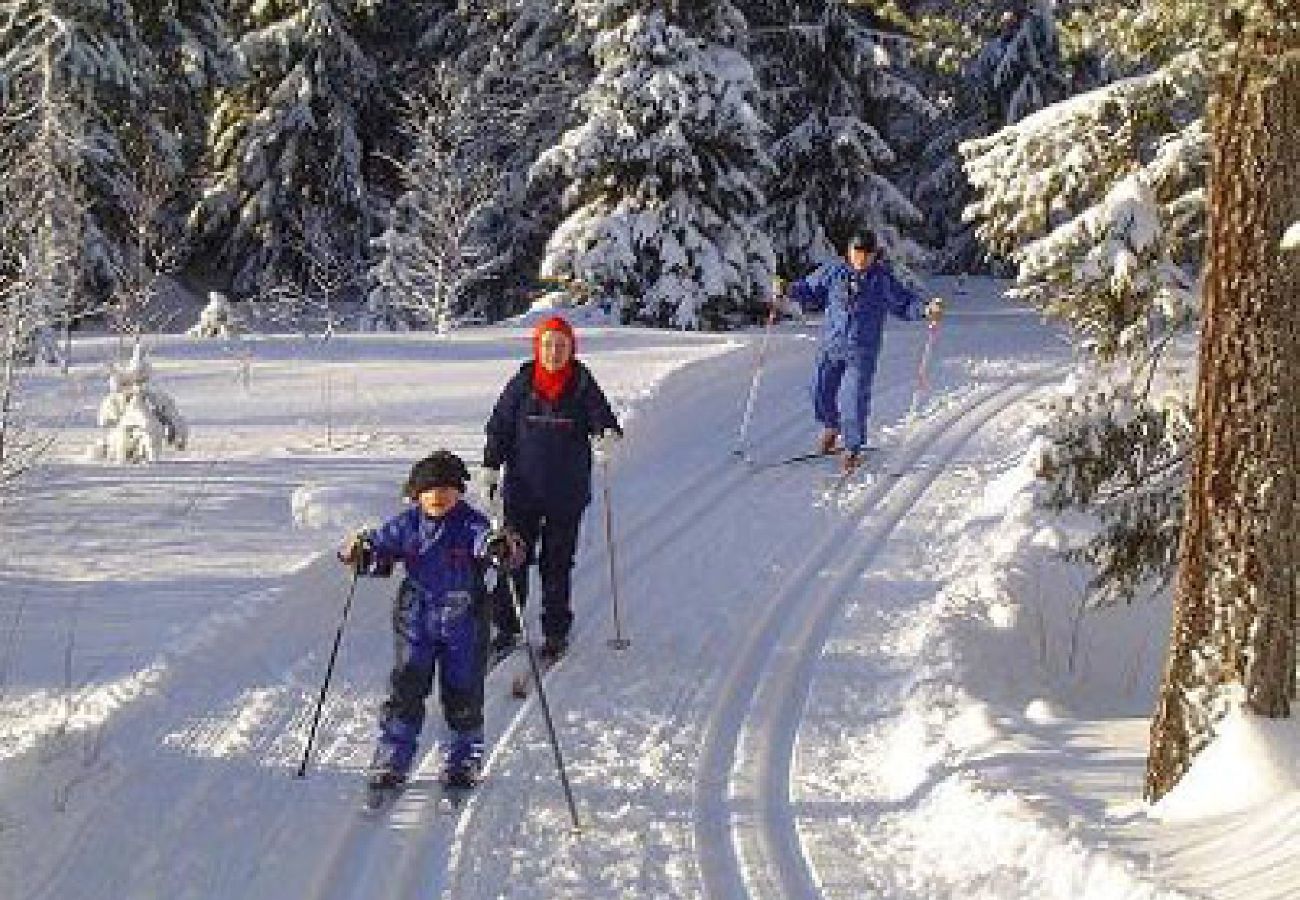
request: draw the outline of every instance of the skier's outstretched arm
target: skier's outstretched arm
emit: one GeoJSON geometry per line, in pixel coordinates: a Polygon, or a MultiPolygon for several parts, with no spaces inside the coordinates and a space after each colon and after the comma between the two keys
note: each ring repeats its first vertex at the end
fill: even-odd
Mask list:
{"type": "Polygon", "coordinates": [[[927,311],[927,306],[918,293],[900,280],[890,269],[886,274],[886,303],[890,313],[899,318],[909,321],[918,321],[926,317],[927,311]]]}
{"type": "Polygon", "coordinates": [[[796,304],[804,312],[819,312],[825,309],[829,301],[829,293],[827,280],[821,269],[792,283],[787,295],[789,300],[796,304]]]}

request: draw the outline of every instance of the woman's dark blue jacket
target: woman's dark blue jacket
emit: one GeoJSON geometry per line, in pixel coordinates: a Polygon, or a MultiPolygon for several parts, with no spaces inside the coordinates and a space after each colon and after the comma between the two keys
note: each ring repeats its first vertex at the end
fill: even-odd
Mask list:
{"type": "Polygon", "coordinates": [[[606,397],[586,366],[574,359],[574,375],[555,405],[538,396],[533,386],[533,362],[524,363],[502,391],[486,426],[487,441],[484,453],[484,467],[495,469],[505,465],[503,487],[505,504],[514,508],[528,508],[556,517],[578,517],[590,500],[592,456],[590,438],[608,429],[622,431],[606,397]]]}

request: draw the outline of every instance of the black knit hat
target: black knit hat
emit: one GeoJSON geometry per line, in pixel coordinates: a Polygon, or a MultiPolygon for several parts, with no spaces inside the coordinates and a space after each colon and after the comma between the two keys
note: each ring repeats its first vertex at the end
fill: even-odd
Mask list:
{"type": "Polygon", "coordinates": [[[875,232],[868,229],[862,229],[852,234],[847,245],[850,250],[858,249],[873,253],[878,249],[878,241],[875,232]]]}
{"type": "Polygon", "coordinates": [[[470,478],[470,474],[463,460],[455,454],[445,450],[438,450],[413,465],[404,488],[404,496],[413,500],[420,494],[434,487],[452,487],[464,492],[470,478]]]}

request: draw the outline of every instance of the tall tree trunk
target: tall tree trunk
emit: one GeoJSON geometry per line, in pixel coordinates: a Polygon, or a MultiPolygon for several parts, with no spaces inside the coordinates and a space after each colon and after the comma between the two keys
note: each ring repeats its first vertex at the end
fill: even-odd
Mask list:
{"type": "Polygon", "coordinates": [[[1300,454],[1300,252],[1281,249],[1280,238],[1300,213],[1300,49],[1296,31],[1281,28],[1278,16],[1245,37],[1216,84],[1209,117],[1214,147],[1209,186],[1209,226],[1197,403],[1197,431],[1175,591],[1172,643],[1152,728],[1144,795],[1154,801],[1169,791],[1212,737],[1215,725],[1235,697],[1242,697],[1249,712],[1272,717],[1288,716],[1294,681],[1297,595],[1300,590],[1300,558],[1297,477],[1300,454]]]}

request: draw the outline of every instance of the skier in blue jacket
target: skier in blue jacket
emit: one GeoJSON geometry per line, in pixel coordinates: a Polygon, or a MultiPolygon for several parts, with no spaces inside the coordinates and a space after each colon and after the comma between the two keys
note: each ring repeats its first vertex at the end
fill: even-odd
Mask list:
{"type": "Polygon", "coordinates": [[[523,564],[523,542],[507,530],[492,532],[489,521],[461,498],[470,474],[460,457],[441,449],[413,465],[403,492],[411,506],[377,529],[355,535],[339,558],[369,576],[388,577],[396,561],[403,562],[406,574],[398,590],[393,617],[396,661],[390,677],[390,694],[381,707],[378,740],[370,775],[371,789],[394,789],[404,784],[412,765],[425,714],[425,706],[436,672],[442,709],[451,736],[445,746],[443,778],[447,785],[466,787],[475,783],[483,752],[483,700],[489,636],[489,608],[485,577],[487,567],[513,568],[523,564]]]}
{"type": "Polygon", "coordinates": [[[881,256],[875,233],[868,230],[857,233],[849,242],[845,260],[833,259],[791,285],[786,298],[784,282],[776,280],[774,301],[780,308],[792,301],[805,311],[825,311],[812,390],[815,419],[824,427],[818,449],[826,455],[834,451],[842,434],[843,444],[842,469],[850,473],[860,464],[871,406],[872,388],[887,313],[905,320],[929,319],[934,324],[942,314],[943,302],[937,298],[926,302],[896,277],[881,256]],[[840,398],[841,387],[848,390],[848,407],[842,416],[840,398]]]}
{"type": "MultiPolygon", "coordinates": [[[[570,594],[571,573],[582,515],[590,500],[593,440],[597,454],[606,453],[622,432],[607,399],[591,372],[576,357],[576,336],[565,319],[555,315],[539,323],[533,334],[533,360],[523,364],[501,392],[487,423],[482,475],[486,496],[494,497],[504,468],[503,500],[505,523],[522,537],[530,559],[540,543],[538,562],[542,593],[543,662],[552,662],[565,653],[573,617],[570,594]]],[[[492,650],[499,657],[517,645],[522,624],[517,620],[505,578],[495,594],[494,615],[497,631],[492,650]]],[[[528,581],[526,568],[512,575],[521,604],[526,600],[528,581]]]]}

